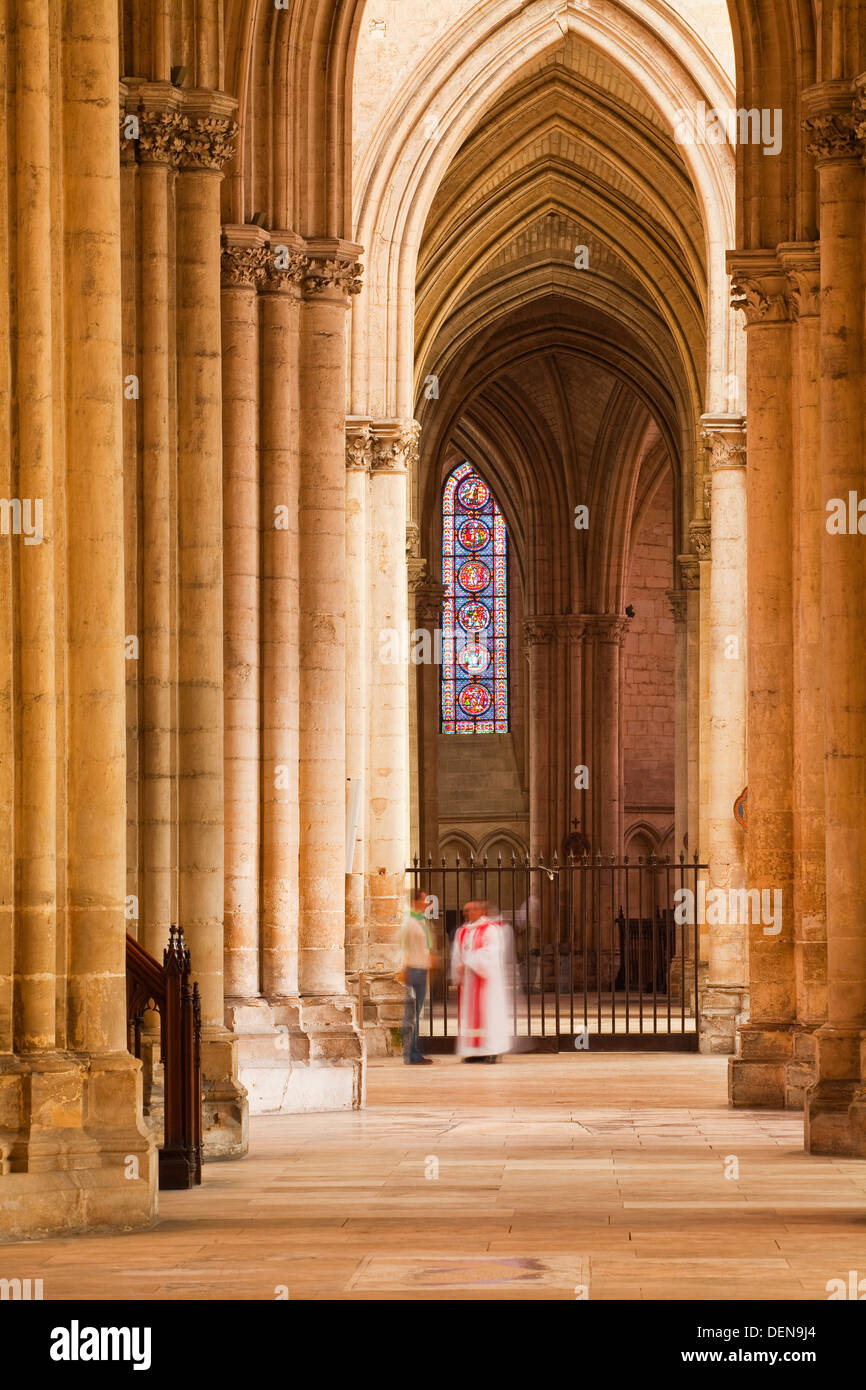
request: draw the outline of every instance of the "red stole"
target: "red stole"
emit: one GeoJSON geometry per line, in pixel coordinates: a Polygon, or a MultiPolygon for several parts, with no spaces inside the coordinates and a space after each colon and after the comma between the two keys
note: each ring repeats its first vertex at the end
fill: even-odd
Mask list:
{"type": "MultiPolygon", "coordinates": [[[[465,967],[464,982],[458,989],[458,1017],[460,1024],[460,1031],[464,1033],[475,1043],[481,1039],[484,1030],[482,1022],[486,1000],[487,980],[472,971],[470,967],[465,967]],[[464,1015],[464,993],[466,999],[464,1015]]],[[[459,942],[461,957],[468,933],[473,933],[472,949],[483,947],[487,922],[460,927],[459,942]]]]}

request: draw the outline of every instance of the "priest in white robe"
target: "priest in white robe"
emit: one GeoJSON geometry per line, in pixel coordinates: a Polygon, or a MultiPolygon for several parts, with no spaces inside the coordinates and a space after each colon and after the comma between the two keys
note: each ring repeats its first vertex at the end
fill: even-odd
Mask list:
{"type": "Polygon", "coordinates": [[[509,930],[501,920],[493,920],[487,914],[487,903],[471,902],[464,907],[464,922],[455,935],[451,962],[452,980],[458,985],[458,1029],[457,1052],[465,1060],[496,1061],[500,1055],[511,1050],[512,1036],[509,1025],[507,985],[510,951],[509,930]]]}

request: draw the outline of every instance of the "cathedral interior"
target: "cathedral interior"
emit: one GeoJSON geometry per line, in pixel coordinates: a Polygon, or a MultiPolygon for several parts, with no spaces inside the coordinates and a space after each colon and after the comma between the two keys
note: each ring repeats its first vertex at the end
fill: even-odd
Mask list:
{"type": "MultiPolygon", "coordinates": [[[[603,1298],[815,1298],[862,1253],[866,1162],[866,548],[866,0],[0,0],[0,1052],[0,1275],[42,1274],[48,1298],[69,1296],[86,1245],[89,1298],[106,1298],[125,1241],[154,1241],[225,1210],[252,1252],[265,1239],[240,1212],[296,1173],[313,1188],[349,1164],[357,1133],[408,1202],[394,1116],[435,1125],[418,1157],[446,1151],[446,1113],[536,1114],[540,1146],[557,1146],[563,1114],[629,1114],[652,1149],[658,1108],[673,1107],[681,1165],[767,1143],[765,1176],[741,1198],[777,1257],[695,1286],[686,1266],[595,1274],[603,1298]],[[515,1054],[483,1076],[454,1065],[456,998],[448,960],[466,899],[486,901],[511,931],[515,1054]],[[434,961],[421,1028],[431,1072],[401,1072],[402,932],[411,887],[424,892],[434,961]],[[820,1268],[773,1228],[762,1181],[800,1201],[805,1235],[839,1244],[820,1268]]],[[[367,1191],[348,1209],[328,1197],[292,1274],[239,1284],[251,1299],[292,1284],[299,1297],[446,1297],[412,1271],[402,1240],[425,1242],[432,1225],[330,1240],[332,1223],[378,1220],[367,1191]]],[[[585,1278],[535,1208],[522,1246],[497,1228],[437,1252],[547,1260],[541,1288],[569,1298],[585,1278]]],[[[121,1297],[226,1297],[217,1275],[184,1278],[182,1235],[177,1279],[122,1283],[121,1297]]],[[[685,1208],[637,1232],[672,1239],[686,1263],[695,1253],[685,1208]]],[[[551,1203],[588,1252],[580,1204],[553,1176],[551,1203]]],[[[689,1169],[681,1192],[687,1208],[712,1180],[689,1169]]],[[[532,1158],[530,1132],[508,1149],[516,1166],[532,1158]]],[[[602,1125],[587,1142],[598,1164],[610,1151],[602,1125]]],[[[505,1162],[498,1202],[518,1209],[505,1162]]],[[[591,1201],[617,1203],[597,1172],[591,1201]]],[[[717,1211],[707,1249],[727,1249],[717,1211]]]]}

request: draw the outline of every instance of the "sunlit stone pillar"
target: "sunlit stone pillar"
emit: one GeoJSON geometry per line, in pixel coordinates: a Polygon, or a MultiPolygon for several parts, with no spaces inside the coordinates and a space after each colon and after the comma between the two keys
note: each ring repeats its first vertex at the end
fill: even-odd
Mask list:
{"type": "Polygon", "coordinates": [[[299,894],[299,983],[305,1022],[314,1049],[328,1049],[349,1065],[344,1074],[353,1092],[343,1103],[360,1103],[363,1086],[363,1039],[354,1026],[355,1004],[346,993],[345,967],[346,847],[346,701],[346,613],[347,609],[345,412],[347,311],[350,295],[360,291],[358,248],[339,241],[317,241],[306,244],[310,262],[303,279],[299,337],[300,433],[299,528],[299,807],[300,829],[299,894]]]}
{"type": "MultiPolygon", "coordinates": [[[[367,639],[370,661],[366,687],[366,719],[369,751],[365,797],[365,941],[364,966],[368,999],[368,1049],[381,1053],[389,1049],[392,1030],[400,1026],[405,994],[395,974],[401,965],[400,930],[407,906],[409,846],[408,694],[410,669],[435,665],[436,644],[423,638],[413,643],[409,629],[406,542],[408,473],[417,469],[420,427],[414,421],[374,420],[371,425],[369,494],[367,529],[367,639]]],[[[354,705],[365,700],[349,680],[348,691],[349,725],[355,717],[354,705]]],[[[364,585],[364,570],[355,574],[348,574],[350,600],[355,585],[364,585]]]]}
{"type": "Polygon", "coordinates": [[[738,1027],[738,1055],[731,1059],[729,1077],[732,1104],[784,1107],[787,1097],[787,1067],[792,1057],[796,1006],[793,895],[793,526],[792,336],[788,282],[773,253],[737,252],[729,256],[736,305],[746,313],[749,417],[747,486],[748,540],[747,550],[748,690],[747,750],[749,794],[746,845],[747,887],[762,894],[760,915],[752,908],[749,929],[749,1020],[738,1027]]]}
{"type": "MultiPolygon", "coordinates": [[[[5,497],[17,496],[34,516],[42,510],[44,539],[40,544],[22,534],[1,540],[5,581],[14,572],[17,578],[11,593],[13,616],[17,607],[18,649],[17,678],[10,664],[10,693],[15,689],[18,720],[14,786],[16,821],[10,852],[18,866],[12,899],[16,908],[13,1047],[22,1054],[52,1049],[56,1043],[57,891],[57,688],[60,675],[55,656],[55,629],[61,619],[55,608],[56,523],[54,507],[52,313],[45,275],[35,271],[33,247],[52,248],[50,18],[46,4],[20,4],[15,109],[17,224],[15,379],[11,384],[17,406],[17,477],[5,497]]],[[[120,424],[108,410],[108,419],[114,433],[120,424]]],[[[110,399],[119,385],[110,383],[110,399]]],[[[116,327],[111,315],[108,334],[116,327]]]]}
{"type": "Polygon", "coordinates": [[[225,1000],[253,999],[260,994],[260,856],[260,539],[258,287],[268,254],[265,234],[256,227],[231,227],[223,232],[221,305],[223,441],[223,517],[225,780],[225,1000]]]}
{"type": "MultiPolygon", "coordinates": [[[[368,622],[367,542],[372,436],[368,417],[348,417],[346,423],[346,560],[347,582],[347,666],[346,745],[348,806],[357,810],[351,859],[346,878],[346,969],[349,974],[367,971],[367,925],[365,905],[367,866],[367,814],[368,686],[368,653],[375,667],[394,647],[371,630],[368,622]]],[[[347,821],[347,835],[353,832],[347,821]]]]}
{"type": "Polygon", "coordinates": [[[866,544],[858,529],[830,523],[834,499],[846,514],[851,494],[858,500],[864,492],[864,241],[866,202],[861,154],[866,133],[866,79],[858,78],[856,109],[844,82],[832,83],[806,92],[803,107],[818,172],[821,245],[821,385],[820,466],[824,526],[822,538],[822,650],[824,681],[824,707],[828,986],[828,1018],[817,1032],[818,1080],[806,1096],[806,1146],[809,1151],[866,1156],[866,814],[866,663],[863,652],[862,624],[866,603],[866,544]]]}
{"type": "Polygon", "coordinates": [[[262,704],[261,785],[262,813],[260,950],[262,988],[274,1007],[279,1000],[296,999],[298,992],[298,879],[299,833],[298,802],[299,632],[298,600],[299,576],[298,498],[299,492],[299,321],[300,283],[307,264],[300,239],[287,231],[272,232],[266,275],[260,283],[260,341],[261,613],[260,619],[262,704]]]}
{"type": "Polygon", "coordinates": [[[735,913],[730,891],[745,887],[745,851],[743,829],[735,822],[734,803],[746,784],[746,449],[745,422],[741,416],[702,416],[703,434],[709,448],[711,474],[711,552],[709,619],[708,819],[707,840],[700,850],[708,865],[708,890],[720,890],[728,899],[725,911],[708,927],[708,977],[701,1003],[702,1050],[714,1052],[734,1052],[736,1023],[746,1005],[746,926],[739,897],[735,913]]]}
{"type": "Polygon", "coordinates": [[[172,730],[174,710],[172,656],[173,620],[173,458],[175,421],[172,408],[174,357],[172,334],[175,158],[181,145],[180,93],[168,83],[139,84],[130,94],[127,109],[138,103],[139,137],[140,271],[140,359],[141,393],[138,409],[141,436],[139,544],[135,552],[139,594],[139,805],[140,809],[139,882],[140,941],[160,961],[174,919],[172,730]]]}
{"type": "Polygon", "coordinates": [[[680,577],[680,587],[686,596],[685,630],[686,704],[685,714],[687,761],[687,794],[685,812],[685,844],[681,843],[678,849],[684,849],[688,860],[700,849],[698,830],[699,817],[700,685],[700,629],[701,595],[700,567],[696,556],[689,554],[679,555],[677,563],[680,577]]]}
{"type": "MultiPolygon", "coordinates": [[[[674,862],[678,864],[680,854],[686,855],[688,824],[689,729],[688,722],[688,593],[684,588],[666,591],[674,622],[675,649],[674,688],[675,750],[675,797],[674,862]]],[[[675,955],[671,965],[671,990],[674,998],[680,999],[680,991],[685,989],[687,1002],[694,994],[694,951],[692,934],[677,925],[676,932],[675,955]]]]}
{"type": "Polygon", "coordinates": [[[178,510],[177,537],[179,577],[177,679],[178,756],[178,913],[185,930],[202,999],[205,1154],[214,1157],[245,1152],[247,1145],[246,1095],[237,1078],[235,1040],[224,1026],[224,876],[223,503],[220,276],[220,184],[223,167],[232,154],[235,135],[234,101],[217,93],[191,93],[186,97],[184,139],[177,185],[177,272],[178,510]]]}
{"type": "Polygon", "coordinates": [[[826,864],[825,860],[823,663],[821,603],[821,553],[825,519],[819,462],[821,453],[820,304],[820,268],[817,242],[779,246],[777,254],[788,275],[795,322],[793,392],[794,419],[793,584],[794,620],[794,912],[797,1019],[793,1058],[788,1070],[788,1105],[801,1105],[806,1087],[814,1081],[817,1067],[817,1048],[814,1033],[827,1017],[826,864]]]}

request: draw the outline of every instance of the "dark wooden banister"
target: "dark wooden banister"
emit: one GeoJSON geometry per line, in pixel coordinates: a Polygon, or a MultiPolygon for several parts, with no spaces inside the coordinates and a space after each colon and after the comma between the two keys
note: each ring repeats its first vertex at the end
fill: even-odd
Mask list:
{"type": "Polygon", "coordinates": [[[162,966],[132,937],[126,936],[128,1049],[140,1060],[144,1013],[156,1009],[160,1018],[160,1052],[164,1070],[165,1106],[164,1141],[159,1153],[159,1187],[164,1190],[186,1189],[201,1182],[202,1143],[201,1016],[198,985],[191,982],[190,956],[181,928],[171,926],[162,966]]]}

